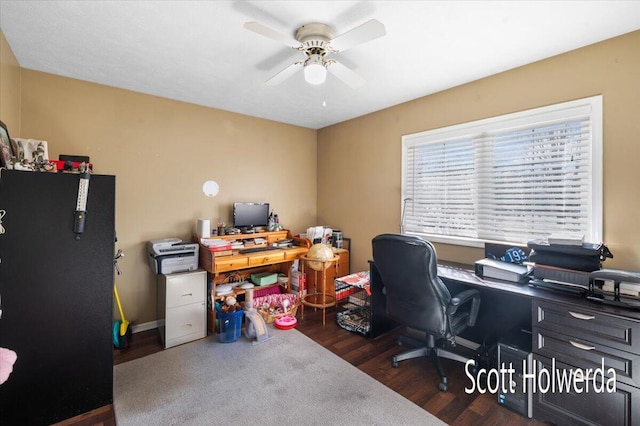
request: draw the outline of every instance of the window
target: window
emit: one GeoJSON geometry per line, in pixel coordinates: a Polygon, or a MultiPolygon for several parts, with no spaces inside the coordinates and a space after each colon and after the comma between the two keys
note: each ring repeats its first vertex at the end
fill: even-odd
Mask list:
{"type": "Polygon", "coordinates": [[[584,235],[587,241],[600,242],[602,237],[602,96],[588,98],[410,135],[403,136],[402,191],[402,232],[420,235],[434,241],[481,247],[485,241],[524,245],[533,239],[545,239],[552,233],[584,235]]]}

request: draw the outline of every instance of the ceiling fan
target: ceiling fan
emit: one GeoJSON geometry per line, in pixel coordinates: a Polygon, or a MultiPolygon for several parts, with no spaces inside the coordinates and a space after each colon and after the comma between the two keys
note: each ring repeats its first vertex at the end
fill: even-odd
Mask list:
{"type": "Polygon", "coordinates": [[[354,89],[361,87],[365,83],[364,79],[352,70],[329,56],[386,35],[385,26],[377,20],[373,19],[336,37],[331,27],[321,23],[314,23],[306,24],[297,29],[295,39],[281,33],[256,22],[248,22],[244,24],[245,28],[256,33],[283,43],[306,54],[306,59],[295,62],[265,82],[269,85],[277,85],[293,75],[300,69],[304,69],[305,80],[311,84],[321,84],[325,82],[327,70],[354,89]]]}

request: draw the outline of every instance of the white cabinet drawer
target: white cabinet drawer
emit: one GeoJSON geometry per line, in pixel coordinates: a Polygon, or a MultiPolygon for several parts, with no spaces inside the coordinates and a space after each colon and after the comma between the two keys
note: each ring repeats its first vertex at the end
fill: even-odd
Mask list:
{"type": "Polygon", "coordinates": [[[167,310],[167,319],[165,324],[165,328],[167,347],[175,345],[177,340],[181,338],[187,338],[184,342],[189,341],[206,336],[206,318],[204,306],[204,302],[192,304],[178,307],[167,310]]]}
{"type": "Polygon", "coordinates": [[[160,335],[165,348],[174,346],[201,338],[206,337],[206,271],[197,271],[158,276],[157,312],[160,335]]]}
{"type": "Polygon", "coordinates": [[[199,302],[205,302],[206,284],[206,272],[202,271],[196,271],[170,275],[167,279],[166,284],[166,305],[167,309],[199,302]]]}

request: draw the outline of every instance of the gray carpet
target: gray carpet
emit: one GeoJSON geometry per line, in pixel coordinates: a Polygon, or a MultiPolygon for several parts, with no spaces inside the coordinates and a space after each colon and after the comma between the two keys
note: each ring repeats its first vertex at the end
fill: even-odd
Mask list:
{"type": "Polygon", "coordinates": [[[244,337],[232,343],[219,343],[214,336],[165,350],[146,357],[115,366],[114,371],[114,407],[117,425],[182,425],[253,424],[258,426],[289,425],[445,425],[439,419],[359,370],[294,329],[283,331],[269,326],[270,340],[255,345],[244,337]]]}

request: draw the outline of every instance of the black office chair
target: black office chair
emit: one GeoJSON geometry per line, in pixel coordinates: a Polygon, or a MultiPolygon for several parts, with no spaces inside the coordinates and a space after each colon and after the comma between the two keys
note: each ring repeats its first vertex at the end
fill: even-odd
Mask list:
{"type": "MultiPolygon", "coordinates": [[[[417,237],[394,234],[383,234],[375,237],[372,241],[373,259],[380,276],[386,295],[386,307],[388,317],[406,326],[426,333],[426,345],[400,354],[393,357],[393,366],[397,367],[399,361],[417,357],[431,355],[441,378],[439,390],[447,391],[447,379],[438,357],[442,357],[466,363],[468,358],[444,349],[446,343],[455,344],[455,337],[465,328],[474,326],[480,306],[480,296],[478,291],[474,289],[465,290],[452,297],[448,289],[437,275],[437,257],[435,249],[431,243],[417,237]]],[[[407,339],[401,338],[399,345],[407,339]]]]}

